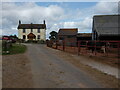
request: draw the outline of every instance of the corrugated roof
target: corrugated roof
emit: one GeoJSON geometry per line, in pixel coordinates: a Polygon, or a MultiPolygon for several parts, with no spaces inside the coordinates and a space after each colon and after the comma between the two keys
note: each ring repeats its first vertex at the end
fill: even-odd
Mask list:
{"type": "Polygon", "coordinates": [[[76,28],[65,28],[67,29],[63,28],[65,29],[59,29],[58,35],[77,35],[78,29],[76,28]]]}
{"type": "Polygon", "coordinates": [[[101,28],[97,28],[96,30],[98,33],[98,35],[116,35],[120,34],[120,32],[117,31],[120,29],[120,28],[116,28],[114,27],[108,28],[105,27],[101,28]]]}
{"type": "Polygon", "coordinates": [[[94,23],[93,27],[94,25],[93,29],[97,31],[98,35],[103,35],[101,34],[108,35],[114,35],[117,34],[115,35],[120,34],[120,32],[117,31],[120,29],[118,29],[120,26],[118,24],[118,18],[120,18],[119,16],[120,16],[120,15],[98,15],[100,16],[94,16],[94,23]]]}
{"type": "Polygon", "coordinates": [[[19,24],[18,27],[18,29],[32,29],[30,28],[37,29],[45,29],[46,28],[46,24],[19,24]]]}

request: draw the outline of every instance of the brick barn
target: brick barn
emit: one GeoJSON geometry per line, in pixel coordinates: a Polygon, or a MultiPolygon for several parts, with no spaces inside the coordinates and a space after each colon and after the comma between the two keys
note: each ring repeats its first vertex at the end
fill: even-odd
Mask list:
{"type": "Polygon", "coordinates": [[[64,41],[68,43],[66,43],[67,45],[73,42],[75,43],[73,44],[76,45],[75,42],[77,42],[77,40],[76,36],[77,38],[78,28],[61,28],[63,29],[59,29],[58,34],[58,40],[60,41],[64,41]]]}

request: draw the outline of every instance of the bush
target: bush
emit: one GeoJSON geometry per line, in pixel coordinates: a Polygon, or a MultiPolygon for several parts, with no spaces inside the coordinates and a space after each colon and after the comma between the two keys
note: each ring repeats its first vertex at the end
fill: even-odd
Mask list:
{"type": "Polygon", "coordinates": [[[38,43],[43,44],[45,44],[45,41],[44,40],[40,40],[39,42],[38,40],[38,43]]]}
{"type": "Polygon", "coordinates": [[[24,43],[26,41],[22,39],[18,39],[17,42],[20,43],[24,43]]]}
{"type": "Polygon", "coordinates": [[[3,40],[2,43],[2,52],[5,53],[9,53],[10,49],[12,46],[12,42],[6,41],[8,40],[3,40]]]}
{"type": "Polygon", "coordinates": [[[24,41],[24,43],[37,43],[39,41],[35,40],[26,40],[28,41],[24,41]]]}
{"type": "Polygon", "coordinates": [[[29,43],[32,43],[34,41],[32,40],[29,40],[25,42],[29,43]]]}
{"type": "Polygon", "coordinates": [[[20,42],[25,43],[35,43],[44,44],[47,43],[43,40],[28,40],[26,41],[20,40],[20,42]]]}
{"type": "Polygon", "coordinates": [[[12,47],[12,42],[9,42],[5,40],[3,40],[2,43],[2,49],[5,51],[9,50],[10,47],[12,47]]]}

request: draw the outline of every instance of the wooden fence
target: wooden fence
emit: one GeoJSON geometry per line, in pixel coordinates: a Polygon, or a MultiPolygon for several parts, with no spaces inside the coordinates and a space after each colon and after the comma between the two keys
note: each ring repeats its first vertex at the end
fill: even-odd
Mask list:
{"type": "Polygon", "coordinates": [[[76,41],[78,42],[70,41],[72,42],[64,41],[55,41],[57,42],[48,41],[47,44],[48,47],[52,47],[52,48],[60,50],[74,54],[80,55],[84,55],[95,56],[106,58],[105,57],[108,59],[117,59],[117,61],[120,57],[120,41],[76,41]]]}

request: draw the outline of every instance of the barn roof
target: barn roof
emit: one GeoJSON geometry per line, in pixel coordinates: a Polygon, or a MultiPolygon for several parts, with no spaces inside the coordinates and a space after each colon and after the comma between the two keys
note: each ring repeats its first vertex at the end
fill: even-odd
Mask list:
{"type": "Polygon", "coordinates": [[[78,29],[76,28],[62,28],[64,29],[59,29],[58,35],[77,35],[78,29]]]}
{"type": "Polygon", "coordinates": [[[78,32],[77,37],[91,37],[92,35],[92,33],[79,33],[78,32]]]}
{"type": "Polygon", "coordinates": [[[32,29],[30,28],[35,29],[45,29],[46,28],[46,24],[19,24],[18,27],[18,29],[32,29]]]}
{"type": "Polygon", "coordinates": [[[120,15],[100,15],[98,16],[94,16],[93,21],[93,29],[97,31],[98,35],[116,35],[120,34],[120,32],[117,31],[120,29],[120,26],[118,25],[119,21],[118,23],[118,18],[120,18],[120,15]]]}
{"type": "Polygon", "coordinates": [[[118,30],[120,29],[119,27],[119,29],[115,27],[110,27],[112,28],[103,27],[105,28],[97,28],[96,30],[98,33],[98,35],[119,35],[120,33],[118,30]]]}

